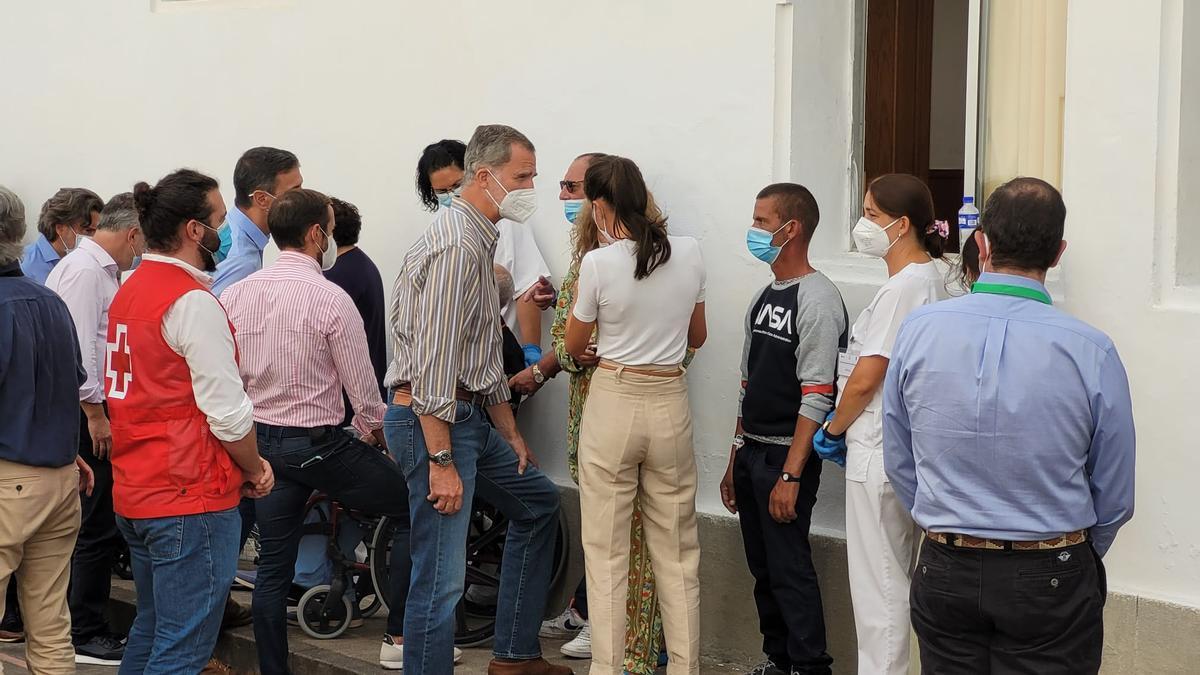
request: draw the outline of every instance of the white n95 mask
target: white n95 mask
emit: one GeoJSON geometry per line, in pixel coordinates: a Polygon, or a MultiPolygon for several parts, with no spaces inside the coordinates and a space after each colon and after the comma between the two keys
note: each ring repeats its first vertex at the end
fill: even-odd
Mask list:
{"type": "Polygon", "coordinates": [[[506,190],[500,181],[489,169],[488,172],[505,193],[505,197],[497,204],[489,191],[485,191],[498,209],[501,217],[518,223],[523,223],[537,210],[537,198],[536,191],[531,188],[515,189],[511,191],[506,190]]]}
{"type": "Polygon", "coordinates": [[[883,258],[896,242],[890,241],[886,233],[900,218],[895,219],[886,227],[881,227],[864,216],[858,220],[852,231],[852,236],[859,252],[876,257],[883,258]]]}

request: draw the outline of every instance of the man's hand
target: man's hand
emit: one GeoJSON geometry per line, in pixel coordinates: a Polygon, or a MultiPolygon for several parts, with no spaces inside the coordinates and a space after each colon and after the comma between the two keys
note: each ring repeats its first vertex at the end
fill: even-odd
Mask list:
{"type": "Polygon", "coordinates": [[[443,467],[431,461],[429,465],[429,476],[430,492],[426,499],[433,503],[433,507],[437,512],[447,516],[456,514],[463,506],[463,485],[456,468],[453,464],[443,467]]]}
{"type": "Polygon", "coordinates": [[[252,498],[260,498],[269,495],[273,488],[274,482],[273,470],[267,460],[260,458],[260,470],[252,474],[245,474],[246,481],[241,491],[242,496],[252,498]]]}
{"type": "Polygon", "coordinates": [[[544,311],[554,304],[557,294],[551,282],[545,276],[540,276],[538,280],[523,296],[522,300],[533,302],[539,309],[544,311]]]}
{"type": "Polygon", "coordinates": [[[589,344],[585,353],[576,358],[575,361],[580,367],[587,368],[591,368],[596,366],[599,364],[600,360],[596,353],[597,347],[595,344],[589,344]]]}
{"type": "Polygon", "coordinates": [[[785,482],[780,478],[771,492],[769,500],[769,513],[776,522],[784,524],[794,521],[797,517],[795,506],[798,496],[799,484],[794,482],[785,482]]]}
{"type": "Polygon", "coordinates": [[[518,459],[518,474],[523,475],[529,465],[536,467],[540,466],[533,452],[529,449],[524,440],[518,433],[513,439],[509,439],[511,445],[518,459]]]}
{"type": "Polygon", "coordinates": [[[536,382],[533,376],[532,365],[513,376],[509,381],[509,385],[510,389],[527,396],[531,396],[537,392],[542,385],[536,382]]]}
{"type": "Polygon", "coordinates": [[[79,489],[80,493],[91,496],[93,492],[95,480],[93,471],[83,458],[77,455],[75,463],[79,471],[79,489]]]}
{"type": "Polygon", "coordinates": [[[728,511],[732,514],[737,514],[737,509],[733,479],[733,460],[732,456],[724,476],[720,482],[720,488],[721,500],[728,511]]]}
{"type": "Polygon", "coordinates": [[[106,460],[111,456],[112,438],[111,426],[102,406],[97,403],[86,407],[86,414],[89,434],[93,444],[93,455],[99,459],[106,460]]]}

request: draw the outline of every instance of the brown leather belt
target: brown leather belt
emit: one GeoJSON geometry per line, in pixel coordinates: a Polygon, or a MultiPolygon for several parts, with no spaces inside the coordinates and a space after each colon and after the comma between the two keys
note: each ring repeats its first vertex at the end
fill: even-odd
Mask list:
{"type": "MultiPolygon", "coordinates": [[[[396,405],[407,406],[411,406],[412,402],[412,396],[410,384],[401,384],[396,386],[393,394],[392,403],[396,405]]],[[[481,394],[473,393],[461,388],[457,388],[455,394],[456,400],[471,403],[482,403],[484,396],[481,394]]]]}
{"type": "Polygon", "coordinates": [[[1084,542],[1088,539],[1086,530],[1080,530],[1049,539],[1036,541],[1008,541],[982,538],[953,533],[946,533],[924,532],[927,538],[938,543],[963,548],[995,550],[1003,550],[1024,551],[1058,549],[1076,545],[1084,542]]]}
{"type": "Polygon", "coordinates": [[[606,370],[623,372],[636,374],[640,375],[662,377],[676,377],[683,374],[683,370],[677,367],[671,370],[659,370],[648,368],[642,368],[622,365],[613,361],[601,360],[598,365],[598,367],[606,370]]]}

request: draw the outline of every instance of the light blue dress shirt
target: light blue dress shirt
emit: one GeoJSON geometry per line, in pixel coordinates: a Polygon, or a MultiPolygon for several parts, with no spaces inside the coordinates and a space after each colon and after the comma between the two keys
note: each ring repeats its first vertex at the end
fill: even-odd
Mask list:
{"type": "Polygon", "coordinates": [[[232,240],[228,255],[217,267],[212,286],[212,291],[218,298],[227,287],[261,269],[263,264],[263,251],[270,237],[262,231],[236,206],[228,211],[226,219],[232,235],[232,240]]]}
{"type": "Polygon", "coordinates": [[[47,278],[61,258],[50,242],[43,235],[39,235],[36,240],[25,247],[20,265],[22,272],[25,276],[35,280],[44,286],[47,278]]]}
{"type": "MultiPolygon", "coordinates": [[[[1012,541],[1042,540],[1086,528],[1100,556],[1111,546],[1119,527],[1132,518],[1134,503],[1135,433],[1127,374],[1113,344],[1105,334],[1047,304],[1027,297],[977,292],[914,310],[900,329],[884,384],[884,464],[894,491],[922,529],[1012,541]]],[[[1003,284],[1050,296],[1041,284],[1024,277],[989,273],[980,276],[979,284],[1003,284]]]]}

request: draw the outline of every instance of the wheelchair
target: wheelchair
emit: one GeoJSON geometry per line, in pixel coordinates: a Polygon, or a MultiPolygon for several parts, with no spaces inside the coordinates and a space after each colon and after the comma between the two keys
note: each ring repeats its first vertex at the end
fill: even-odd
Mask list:
{"type": "MultiPolygon", "coordinates": [[[[306,507],[306,521],[310,511],[319,514],[315,522],[305,522],[303,535],[316,534],[326,537],[328,556],[333,565],[332,582],[308,589],[301,598],[296,610],[299,625],[306,634],[317,639],[334,639],[346,631],[352,621],[355,602],[362,617],[367,618],[388,606],[390,583],[390,556],[395,524],[389,517],[366,514],[348,509],[323,494],[313,494],[306,507]],[[348,520],[364,533],[352,556],[339,547],[339,533],[348,520]],[[324,503],[328,508],[317,508],[324,503]]],[[[473,647],[488,643],[494,636],[496,607],[494,602],[498,589],[508,519],[496,508],[476,496],[471,514],[467,540],[465,592],[456,609],[455,646],[473,647]]],[[[560,514],[558,519],[550,586],[557,589],[566,570],[569,550],[565,517],[560,514]]]]}

